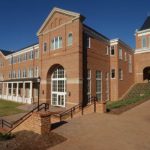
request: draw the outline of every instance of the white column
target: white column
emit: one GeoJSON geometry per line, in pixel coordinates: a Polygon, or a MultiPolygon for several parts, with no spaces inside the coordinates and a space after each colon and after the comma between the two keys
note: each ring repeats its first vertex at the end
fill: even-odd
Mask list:
{"type": "Polygon", "coordinates": [[[8,81],[6,84],[6,98],[8,101],[8,81]]]}
{"type": "Polygon", "coordinates": [[[25,82],[23,82],[23,103],[25,99],[25,82]]]}
{"type": "Polygon", "coordinates": [[[13,83],[11,83],[11,95],[13,101],[13,83]]]}
{"type": "Polygon", "coordinates": [[[2,84],[2,96],[1,96],[3,99],[4,91],[4,81],[2,84]]]}
{"type": "Polygon", "coordinates": [[[31,103],[32,101],[32,80],[30,83],[30,98],[29,96],[31,103]]]}
{"type": "Polygon", "coordinates": [[[18,102],[18,91],[19,83],[17,82],[16,94],[16,98],[18,102]]]}

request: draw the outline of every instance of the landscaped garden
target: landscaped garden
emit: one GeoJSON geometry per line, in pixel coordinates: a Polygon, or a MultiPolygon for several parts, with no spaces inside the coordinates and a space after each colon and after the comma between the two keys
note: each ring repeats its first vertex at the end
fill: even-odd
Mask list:
{"type": "Polygon", "coordinates": [[[107,111],[111,113],[119,114],[136,106],[150,99],[150,91],[146,91],[142,94],[141,94],[134,96],[131,98],[124,99],[119,101],[112,102],[108,102],[107,105],[107,111]]]}
{"type": "Polygon", "coordinates": [[[12,102],[13,101],[0,100],[0,117],[12,115],[25,112],[26,111],[17,108],[18,106],[23,105],[22,103],[12,102]]]}

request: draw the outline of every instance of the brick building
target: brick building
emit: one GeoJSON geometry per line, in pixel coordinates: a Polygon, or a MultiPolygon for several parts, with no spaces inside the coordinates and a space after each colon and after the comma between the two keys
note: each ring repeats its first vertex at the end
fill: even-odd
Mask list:
{"type": "Polygon", "coordinates": [[[37,33],[39,43],[27,47],[17,51],[10,51],[0,50],[0,78],[1,82],[0,87],[0,97],[3,99],[26,103],[36,103],[39,93],[40,102],[47,102],[54,106],[67,107],[70,105],[75,105],[81,102],[87,103],[92,96],[96,96],[99,101],[118,100],[123,96],[134,83],[139,82],[143,82],[143,69],[149,66],[148,62],[150,53],[148,47],[150,48],[150,17],[140,30],[136,32],[136,49],[135,51],[122,41],[119,39],[115,39],[111,40],[105,36],[84,24],[85,17],[80,14],[64,10],[55,7],[48,16],[43,24],[37,33]],[[149,45],[145,44],[145,37],[146,39],[146,44],[149,38],[149,45]],[[141,40],[143,44],[141,48],[141,40]]]}

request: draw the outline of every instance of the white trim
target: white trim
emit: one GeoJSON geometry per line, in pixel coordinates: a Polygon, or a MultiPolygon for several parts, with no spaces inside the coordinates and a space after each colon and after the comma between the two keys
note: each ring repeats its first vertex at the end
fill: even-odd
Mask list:
{"type": "Polygon", "coordinates": [[[137,49],[135,50],[135,54],[145,53],[150,52],[150,48],[140,48],[142,49],[137,49]]]}
{"type": "Polygon", "coordinates": [[[136,33],[138,34],[148,32],[150,32],[150,29],[146,29],[146,30],[137,31],[136,33]]]}
{"type": "Polygon", "coordinates": [[[63,68],[64,73],[64,77],[62,78],[58,78],[58,69],[60,68],[58,68],[55,70],[54,71],[51,76],[51,105],[54,106],[65,107],[66,105],[66,96],[67,98],[66,89],[66,82],[65,71],[63,68]],[[64,88],[63,86],[64,90],[63,92],[59,92],[58,89],[58,81],[64,81],[64,88]],[[58,96],[63,96],[63,101],[64,99],[63,104],[64,105],[59,104],[58,98],[60,97],[58,96]],[[53,91],[53,81],[56,81],[57,83],[57,90],[55,91],[53,91]],[[53,104],[53,94],[56,94],[56,100],[57,98],[56,103],[57,104],[53,104]],[[57,72],[57,78],[53,78],[53,75],[56,70],[57,72]]]}
{"type": "Polygon", "coordinates": [[[80,14],[78,13],[73,12],[65,10],[58,8],[54,7],[56,8],[53,8],[53,9],[48,16],[40,28],[37,33],[37,36],[39,36],[41,31],[42,31],[42,30],[46,25],[48,22],[52,17],[55,12],[59,12],[65,14],[76,17],[77,18],[81,17],[80,16],[80,14]]]}
{"type": "Polygon", "coordinates": [[[150,33],[150,32],[145,32],[147,33],[140,33],[136,36],[140,37],[142,36],[149,35],[150,33]]]}
{"type": "Polygon", "coordinates": [[[110,45],[116,45],[120,43],[126,47],[129,48],[129,51],[134,52],[132,48],[124,42],[118,38],[110,40],[110,45]]]}
{"type": "Polygon", "coordinates": [[[102,98],[103,96],[102,97],[103,91],[102,86],[103,88],[102,83],[103,85],[102,81],[103,83],[103,74],[101,70],[97,70],[96,71],[97,74],[97,71],[100,72],[101,76],[102,77],[98,78],[96,76],[96,95],[99,94],[101,94],[101,100],[102,102],[102,98]],[[101,83],[101,91],[97,92],[97,81],[100,81],[101,83]]]}
{"type": "Polygon", "coordinates": [[[16,56],[29,52],[33,50],[39,49],[39,44],[35,44],[37,45],[34,45],[30,47],[23,49],[19,51],[18,51],[6,56],[6,59],[8,59],[12,57],[13,55],[13,57],[16,56]]]}

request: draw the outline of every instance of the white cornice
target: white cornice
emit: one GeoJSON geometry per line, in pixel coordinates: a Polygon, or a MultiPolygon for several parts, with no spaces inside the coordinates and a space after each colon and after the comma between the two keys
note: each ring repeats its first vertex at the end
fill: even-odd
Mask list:
{"type": "Polygon", "coordinates": [[[116,44],[120,43],[126,47],[133,53],[134,52],[132,48],[124,42],[118,38],[110,40],[110,45],[118,45],[116,44]]]}
{"type": "Polygon", "coordinates": [[[37,35],[38,37],[40,33],[45,26],[51,18],[55,12],[59,12],[65,14],[79,18],[81,16],[79,15],[81,14],[70,11],[65,10],[58,8],[54,7],[56,8],[53,8],[53,9],[48,16],[40,28],[37,33],[37,35]]]}
{"type": "Polygon", "coordinates": [[[31,51],[35,49],[38,49],[39,48],[39,44],[37,44],[29,47],[16,52],[6,56],[6,59],[8,59],[12,57],[13,56],[17,56],[25,53],[31,51]]]}
{"type": "Polygon", "coordinates": [[[135,54],[148,53],[150,53],[150,48],[143,48],[141,49],[137,49],[135,50],[135,54]]]}
{"type": "Polygon", "coordinates": [[[150,29],[145,29],[147,30],[136,31],[137,34],[143,33],[150,32],[150,29]]]}

